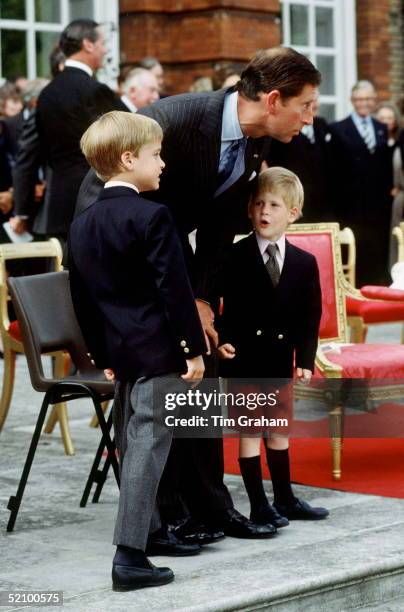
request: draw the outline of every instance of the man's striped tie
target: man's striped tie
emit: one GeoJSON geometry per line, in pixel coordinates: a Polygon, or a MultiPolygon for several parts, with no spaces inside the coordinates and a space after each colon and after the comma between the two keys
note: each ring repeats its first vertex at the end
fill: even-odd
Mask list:
{"type": "Polygon", "coordinates": [[[362,136],[365,143],[370,153],[374,153],[375,149],[375,145],[374,138],[373,134],[369,126],[368,122],[366,118],[362,118],[362,136]]]}

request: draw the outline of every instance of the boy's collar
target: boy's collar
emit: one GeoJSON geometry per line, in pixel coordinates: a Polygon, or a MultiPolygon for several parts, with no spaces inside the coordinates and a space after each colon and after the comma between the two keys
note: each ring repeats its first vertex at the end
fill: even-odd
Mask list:
{"type": "Polygon", "coordinates": [[[283,260],[285,255],[286,245],[286,239],[284,234],[275,242],[270,241],[262,237],[256,232],[254,232],[261,255],[263,256],[269,244],[275,244],[278,246],[279,252],[283,260]]]}
{"type": "Polygon", "coordinates": [[[138,193],[139,195],[139,191],[137,187],[133,184],[125,181],[115,180],[109,180],[111,181],[107,181],[104,185],[104,190],[105,188],[118,187],[127,187],[132,189],[138,193]]]}

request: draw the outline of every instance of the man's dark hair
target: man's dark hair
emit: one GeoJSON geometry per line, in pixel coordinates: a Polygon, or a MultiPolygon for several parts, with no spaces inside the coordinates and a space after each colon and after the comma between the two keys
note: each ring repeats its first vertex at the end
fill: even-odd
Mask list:
{"type": "Polygon", "coordinates": [[[283,99],[300,95],[305,85],[319,86],[321,79],[321,75],[307,57],[290,48],[277,47],[272,49],[258,51],[242,73],[237,89],[244,97],[255,101],[259,100],[259,93],[266,93],[278,89],[283,99]]]}
{"type": "Polygon", "coordinates": [[[89,19],[78,19],[80,20],[75,20],[68,24],[61,34],[59,44],[61,50],[67,58],[74,54],[79,52],[82,48],[84,38],[94,42],[99,38],[99,32],[97,29],[100,25],[96,22],[89,19]]]}

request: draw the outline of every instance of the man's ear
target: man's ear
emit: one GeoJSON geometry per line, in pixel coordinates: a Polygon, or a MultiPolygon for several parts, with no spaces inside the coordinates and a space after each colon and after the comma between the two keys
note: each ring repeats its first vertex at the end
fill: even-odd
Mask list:
{"type": "Polygon", "coordinates": [[[279,90],[273,90],[267,94],[263,94],[267,96],[267,105],[268,111],[272,114],[276,113],[277,106],[281,98],[281,96],[279,90]]]}
{"type": "Polygon", "coordinates": [[[90,40],[86,38],[84,38],[82,42],[82,50],[86,51],[88,53],[92,53],[94,48],[94,43],[90,40]]]}

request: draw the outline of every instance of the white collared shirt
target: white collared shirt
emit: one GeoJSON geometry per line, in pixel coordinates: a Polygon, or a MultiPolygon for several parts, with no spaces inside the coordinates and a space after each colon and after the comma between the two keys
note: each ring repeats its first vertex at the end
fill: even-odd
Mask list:
{"type": "Polygon", "coordinates": [[[76,60],[68,59],[65,62],[65,67],[70,67],[79,69],[85,72],[91,77],[93,76],[93,71],[90,66],[82,62],[76,60]]]}
{"type": "Polygon", "coordinates": [[[139,191],[137,187],[133,184],[125,181],[109,180],[111,181],[107,181],[104,185],[104,188],[117,187],[127,187],[132,189],[138,193],[139,193],[139,191]]]}
{"type": "Polygon", "coordinates": [[[130,112],[136,113],[138,109],[126,95],[122,95],[121,98],[122,102],[127,106],[130,112]]]}
{"type": "Polygon", "coordinates": [[[273,245],[277,245],[276,258],[281,273],[283,268],[285,257],[286,244],[285,235],[282,235],[276,242],[272,242],[262,237],[255,231],[255,235],[260,252],[265,264],[268,260],[269,256],[266,250],[269,244],[273,245]]]}
{"type": "Polygon", "coordinates": [[[225,96],[222,119],[221,142],[219,172],[221,169],[220,162],[223,160],[225,151],[231,146],[232,142],[245,138],[240,126],[237,110],[238,92],[233,92],[225,96]]]}

